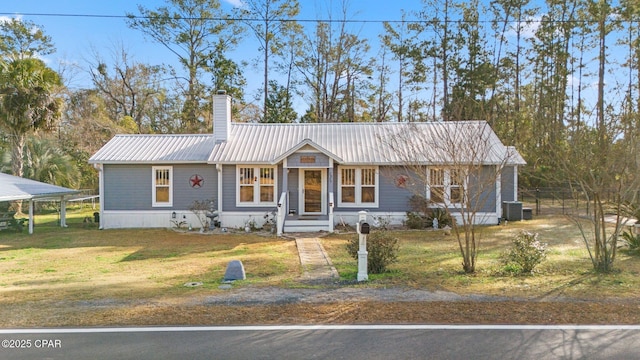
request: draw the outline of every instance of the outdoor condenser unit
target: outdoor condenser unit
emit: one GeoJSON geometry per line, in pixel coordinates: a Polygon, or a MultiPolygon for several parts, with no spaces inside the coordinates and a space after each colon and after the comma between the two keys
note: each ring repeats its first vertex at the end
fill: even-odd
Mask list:
{"type": "Polygon", "coordinates": [[[514,201],[505,201],[502,206],[503,218],[508,221],[522,221],[522,211],[523,207],[522,202],[514,201]]]}

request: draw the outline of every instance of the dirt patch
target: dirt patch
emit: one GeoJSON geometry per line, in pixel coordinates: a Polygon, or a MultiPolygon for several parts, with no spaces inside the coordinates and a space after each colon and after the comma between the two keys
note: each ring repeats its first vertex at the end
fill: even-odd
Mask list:
{"type": "Polygon", "coordinates": [[[633,300],[587,301],[558,298],[544,301],[475,295],[459,295],[447,292],[410,289],[388,289],[357,287],[332,287],[320,289],[286,289],[274,287],[254,287],[248,286],[227,291],[220,294],[174,298],[123,301],[106,299],[93,301],[37,301],[3,306],[0,312],[0,326],[4,328],[38,327],[179,325],[314,324],[550,324],[640,324],[640,302],[633,300]]]}

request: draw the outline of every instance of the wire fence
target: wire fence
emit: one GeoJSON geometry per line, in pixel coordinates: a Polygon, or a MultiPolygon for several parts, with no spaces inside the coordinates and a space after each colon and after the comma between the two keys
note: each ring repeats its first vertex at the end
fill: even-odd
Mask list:
{"type": "MultiPolygon", "coordinates": [[[[591,216],[593,209],[593,204],[588,195],[581,191],[565,188],[537,188],[535,189],[519,189],[519,199],[525,208],[531,208],[534,215],[553,215],[558,214],[576,216],[591,216]]],[[[603,194],[606,201],[613,201],[615,196],[615,191],[608,191],[603,194]]]]}

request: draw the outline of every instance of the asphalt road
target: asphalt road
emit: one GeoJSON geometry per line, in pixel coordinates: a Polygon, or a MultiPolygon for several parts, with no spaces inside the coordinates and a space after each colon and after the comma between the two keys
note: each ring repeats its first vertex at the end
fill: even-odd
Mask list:
{"type": "Polygon", "coordinates": [[[396,359],[576,359],[580,358],[599,359],[637,359],[640,340],[640,326],[436,326],[418,325],[396,326],[336,326],[197,327],[175,328],[121,328],[0,330],[0,359],[182,359],[396,359]]]}

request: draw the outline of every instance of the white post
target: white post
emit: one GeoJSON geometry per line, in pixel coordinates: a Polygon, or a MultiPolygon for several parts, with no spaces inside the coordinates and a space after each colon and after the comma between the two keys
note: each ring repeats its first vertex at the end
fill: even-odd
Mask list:
{"type": "Polygon", "coordinates": [[[66,202],[64,196],[62,196],[60,202],[61,200],[60,215],[60,226],[64,228],[67,227],[66,222],[66,202]]]}
{"type": "Polygon", "coordinates": [[[368,253],[366,249],[366,245],[367,235],[361,233],[360,224],[366,222],[367,216],[367,211],[363,211],[365,210],[359,212],[357,227],[357,232],[359,236],[358,266],[357,281],[364,281],[368,280],[368,271],[367,267],[368,263],[368,253]]]}
{"type": "Polygon", "coordinates": [[[33,234],[34,224],[34,201],[35,200],[31,199],[29,201],[29,234],[33,234]]]}

